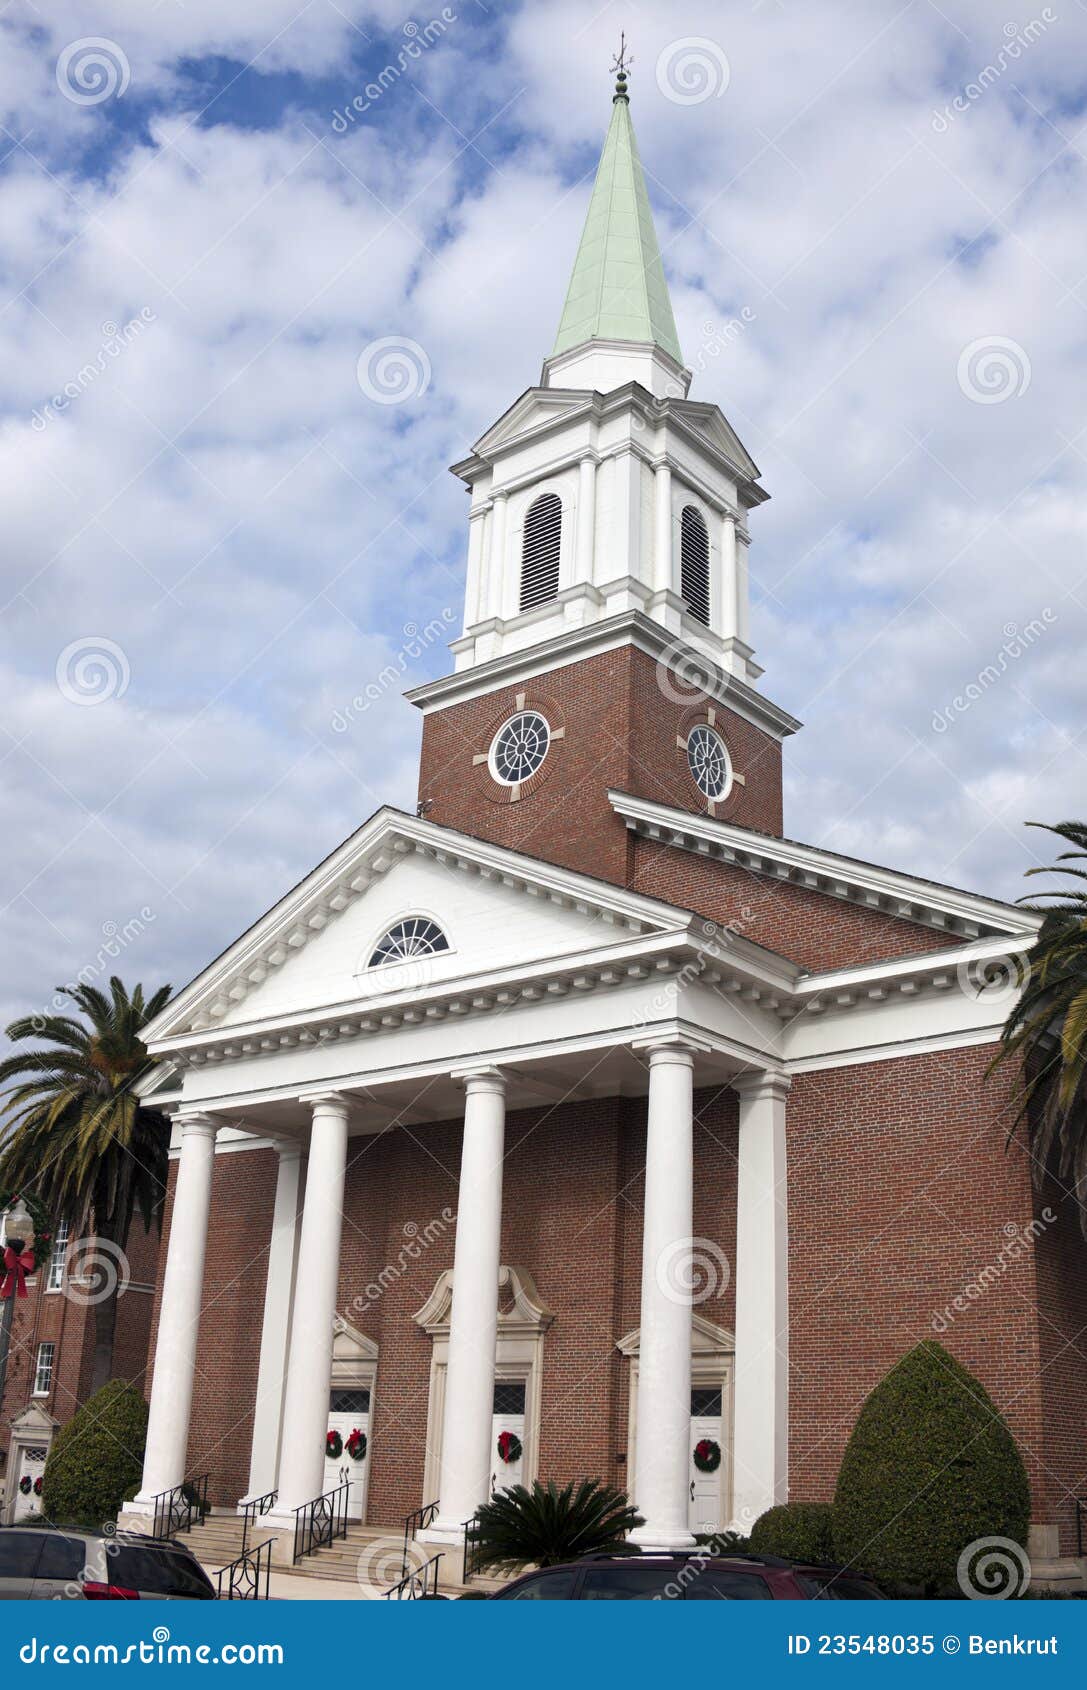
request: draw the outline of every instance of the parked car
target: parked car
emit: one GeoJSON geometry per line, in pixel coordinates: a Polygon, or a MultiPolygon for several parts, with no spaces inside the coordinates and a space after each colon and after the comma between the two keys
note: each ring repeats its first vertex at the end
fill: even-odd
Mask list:
{"type": "Polygon", "coordinates": [[[39,1521],[0,1528],[0,1599],[105,1599],[204,1600],[216,1598],[217,1590],[189,1548],[178,1541],[122,1532],[109,1535],[99,1531],[59,1527],[39,1521]]]}
{"type": "Polygon", "coordinates": [[[524,1574],[491,1597],[497,1600],[739,1600],[794,1599],[807,1600],[884,1599],[875,1583],[853,1572],[839,1568],[797,1564],[766,1555],[719,1555],[696,1550],[666,1555],[602,1556],[524,1574]]]}

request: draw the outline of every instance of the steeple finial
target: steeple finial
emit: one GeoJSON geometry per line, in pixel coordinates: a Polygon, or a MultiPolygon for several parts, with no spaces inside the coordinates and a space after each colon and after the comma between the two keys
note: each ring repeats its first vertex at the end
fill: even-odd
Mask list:
{"type": "Polygon", "coordinates": [[[621,38],[620,49],[613,62],[611,69],[617,76],[615,93],[613,97],[613,104],[620,99],[629,103],[627,89],[628,67],[633,64],[633,56],[628,54],[625,42],[625,32],[621,32],[621,38]]]}

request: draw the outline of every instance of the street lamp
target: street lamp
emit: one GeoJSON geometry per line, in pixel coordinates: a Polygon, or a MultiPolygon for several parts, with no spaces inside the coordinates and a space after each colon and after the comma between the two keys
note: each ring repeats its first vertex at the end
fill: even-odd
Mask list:
{"type": "Polygon", "coordinates": [[[4,1396],[15,1301],[17,1295],[25,1296],[25,1276],[27,1271],[33,1271],[34,1261],[31,1253],[35,1238],[33,1221],[21,1197],[17,1196],[2,1216],[3,1265],[4,1273],[0,1288],[2,1307],[0,1314],[0,1404],[4,1396]]]}

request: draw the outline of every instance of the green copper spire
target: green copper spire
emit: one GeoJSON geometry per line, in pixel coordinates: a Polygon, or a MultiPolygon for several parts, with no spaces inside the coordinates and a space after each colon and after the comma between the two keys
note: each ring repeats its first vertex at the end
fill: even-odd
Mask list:
{"type": "Polygon", "coordinates": [[[682,365],[682,357],[630,114],[625,71],[620,67],[610,123],[552,356],[592,339],[613,339],[655,344],[682,365]]]}

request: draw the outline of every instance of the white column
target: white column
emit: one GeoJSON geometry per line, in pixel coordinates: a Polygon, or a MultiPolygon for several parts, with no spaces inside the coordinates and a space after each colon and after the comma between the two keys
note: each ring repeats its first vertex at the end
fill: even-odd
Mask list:
{"type": "Polygon", "coordinates": [[[663,591],[673,586],[673,564],[671,468],[666,464],[661,464],[656,467],[654,479],[654,512],[653,585],[654,591],[663,591]]]}
{"type": "Polygon", "coordinates": [[[594,573],[596,464],[593,458],[586,456],[579,460],[579,479],[576,532],[574,578],[577,583],[592,582],[594,573]]]}
{"type": "Polygon", "coordinates": [[[733,1473],[735,1525],[746,1533],[760,1513],[788,1499],[788,1263],[786,1133],[786,1105],[789,1077],[765,1073],[733,1082],[740,1097],[735,1278],[736,1332],[733,1473]]]}
{"type": "Polygon", "coordinates": [[[749,540],[746,534],[738,530],[736,537],[736,633],[739,640],[746,645],[750,645],[750,597],[748,555],[749,540]]]}
{"type": "Polygon", "coordinates": [[[278,1479],[278,1500],[271,1521],[285,1525],[293,1522],[293,1510],[315,1499],[324,1491],[324,1445],[329,1404],[334,1319],[338,1293],[349,1104],[342,1095],[331,1093],[312,1097],[312,1122],[292,1316],[278,1479]]]}
{"type": "Polygon", "coordinates": [[[503,490],[493,493],[487,568],[487,584],[488,603],[483,620],[492,617],[511,617],[519,613],[520,571],[513,567],[507,556],[508,496],[503,490]]]}
{"type": "Polygon", "coordinates": [[[465,631],[481,619],[485,588],[484,573],[484,536],[486,520],[486,506],[481,506],[470,513],[468,546],[466,567],[464,627],[465,631]]]}
{"type": "Polygon", "coordinates": [[[721,636],[726,639],[737,637],[739,628],[739,612],[738,607],[736,518],[732,512],[724,512],[721,524],[721,636]]]}
{"type": "Polygon", "coordinates": [[[299,1229],[299,1206],[303,1155],[300,1143],[283,1143],[279,1148],[279,1159],[270,1237],[248,1486],[245,1500],[260,1497],[275,1488],[277,1476],[299,1229]]]}
{"type": "Polygon", "coordinates": [[[692,1306],[689,1273],[693,1240],[693,1051],[678,1044],[651,1046],[646,1156],[638,1385],[636,1411],[636,1453],[633,1500],[645,1523],[630,1535],[643,1548],[663,1551],[690,1546],[694,1540],[688,1526],[692,1306]]]}
{"type": "Polygon", "coordinates": [[[158,1327],[142,1481],[138,1496],[125,1506],[125,1513],[152,1514],[154,1497],[181,1483],[185,1479],[198,1330],[204,1290],[204,1270],[217,1123],[207,1115],[193,1114],[180,1117],[180,1153],[158,1327]]]}
{"type": "Polygon", "coordinates": [[[466,1099],[459,1185],[448,1356],[440,1466],[438,1518],[421,1536],[432,1542],[460,1543],[465,1523],[488,1496],[492,1460],[491,1441],[496,1348],[506,1081],[499,1070],[485,1069],[465,1075],[466,1099]]]}

